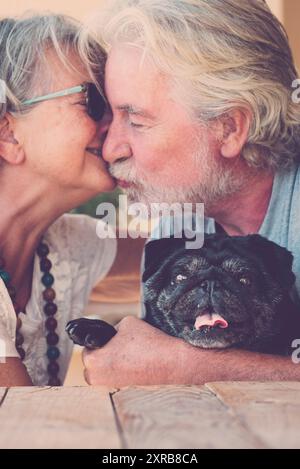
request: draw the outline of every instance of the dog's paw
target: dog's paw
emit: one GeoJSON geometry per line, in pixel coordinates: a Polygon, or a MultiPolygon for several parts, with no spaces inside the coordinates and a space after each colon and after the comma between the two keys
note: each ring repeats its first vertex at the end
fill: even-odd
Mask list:
{"type": "Polygon", "coordinates": [[[70,321],[66,326],[66,331],[73,342],[78,345],[83,346],[89,349],[94,349],[99,348],[105,345],[117,332],[115,328],[109,324],[103,321],[99,320],[95,320],[83,318],[70,321]]]}

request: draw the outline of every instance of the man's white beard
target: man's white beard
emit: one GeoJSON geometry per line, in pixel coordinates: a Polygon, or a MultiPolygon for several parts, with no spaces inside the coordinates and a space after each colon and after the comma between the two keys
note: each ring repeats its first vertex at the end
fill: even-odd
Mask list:
{"type": "Polygon", "coordinates": [[[217,160],[208,154],[204,156],[202,150],[200,155],[195,155],[195,162],[192,169],[198,172],[200,181],[185,188],[181,187],[171,187],[169,181],[161,181],[153,185],[146,177],[141,178],[137,176],[137,172],[132,159],[124,160],[111,165],[110,170],[111,174],[117,179],[123,180],[132,184],[132,186],[123,190],[130,202],[139,202],[145,204],[148,208],[151,203],[165,203],[169,204],[178,203],[182,204],[187,203],[204,203],[207,216],[211,208],[215,206],[218,202],[224,200],[239,191],[242,187],[245,179],[241,177],[240,171],[236,171],[235,165],[227,164],[217,160]]]}

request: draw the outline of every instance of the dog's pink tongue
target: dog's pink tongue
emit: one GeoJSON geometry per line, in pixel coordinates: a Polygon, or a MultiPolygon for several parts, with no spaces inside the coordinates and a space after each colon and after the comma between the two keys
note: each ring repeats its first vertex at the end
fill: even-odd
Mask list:
{"type": "Polygon", "coordinates": [[[220,328],[224,328],[224,329],[228,327],[228,322],[218,314],[212,313],[214,314],[207,314],[209,313],[202,315],[197,317],[194,326],[196,330],[200,330],[202,327],[206,326],[215,327],[219,326],[220,328]]]}

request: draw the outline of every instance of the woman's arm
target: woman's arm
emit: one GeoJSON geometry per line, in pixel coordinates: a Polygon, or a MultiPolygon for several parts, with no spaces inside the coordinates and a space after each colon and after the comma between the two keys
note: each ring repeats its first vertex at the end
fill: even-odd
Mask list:
{"type": "Polygon", "coordinates": [[[13,357],[11,358],[6,358],[6,363],[0,363],[0,386],[4,387],[19,386],[32,386],[32,382],[22,361],[18,358],[13,357]]]}
{"type": "MultiPolygon", "coordinates": [[[[22,361],[18,358],[13,357],[11,358],[6,358],[4,363],[0,362],[0,387],[23,386],[32,386],[32,382],[22,361]]],[[[0,359],[1,360],[5,359],[0,359]]]]}

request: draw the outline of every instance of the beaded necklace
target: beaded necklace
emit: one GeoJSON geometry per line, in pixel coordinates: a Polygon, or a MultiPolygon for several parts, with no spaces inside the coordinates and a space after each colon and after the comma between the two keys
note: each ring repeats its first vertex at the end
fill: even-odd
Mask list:
{"type": "MultiPolygon", "coordinates": [[[[59,372],[59,366],[56,360],[59,358],[60,352],[57,346],[59,341],[59,337],[55,331],[57,327],[57,322],[54,317],[57,311],[57,304],[54,302],[56,295],[55,291],[52,287],[54,283],[54,276],[50,273],[52,266],[52,262],[48,259],[49,247],[45,242],[41,242],[37,249],[37,253],[40,259],[40,269],[42,273],[41,281],[45,288],[43,292],[44,308],[43,308],[45,315],[47,318],[45,322],[46,334],[46,339],[48,348],[46,353],[49,361],[47,368],[49,377],[48,381],[48,385],[53,386],[58,386],[62,385],[58,376],[59,372]]],[[[22,310],[16,301],[16,290],[11,284],[11,275],[5,270],[5,260],[0,256],[0,276],[5,284],[13,304],[17,318],[16,335],[16,348],[22,361],[25,359],[25,352],[23,348],[24,338],[21,332],[22,322],[19,316],[22,310]]]]}

